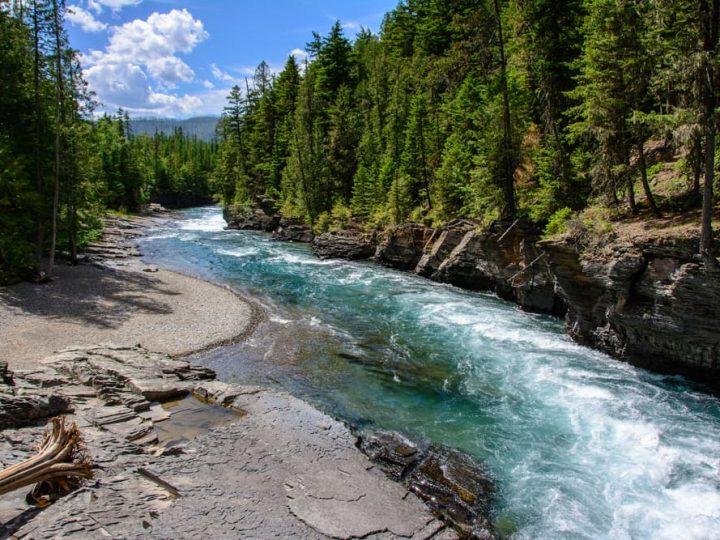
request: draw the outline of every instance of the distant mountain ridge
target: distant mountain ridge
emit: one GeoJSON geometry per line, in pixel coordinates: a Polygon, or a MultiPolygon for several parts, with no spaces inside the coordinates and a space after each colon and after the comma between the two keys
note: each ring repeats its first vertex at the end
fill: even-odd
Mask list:
{"type": "Polygon", "coordinates": [[[186,135],[195,136],[201,140],[208,141],[212,140],[215,136],[216,129],[219,118],[211,116],[200,116],[181,120],[169,118],[141,118],[131,119],[131,129],[134,134],[147,134],[151,136],[157,132],[161,132],[167,134],[172,134],[175,129],[180,128],[186,135]]]}

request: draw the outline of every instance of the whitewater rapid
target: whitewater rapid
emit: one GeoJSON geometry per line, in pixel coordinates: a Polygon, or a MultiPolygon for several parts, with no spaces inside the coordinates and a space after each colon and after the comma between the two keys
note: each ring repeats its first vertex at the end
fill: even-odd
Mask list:
{"type": "Polygon", "coordinates": [[[317,260],[306,246],[272,241],[266,234],[225,230],[220,210],[212,207],[184,211],[179,219],[144,240],[143,250],[152,262],[228,284],[264,298],[276,308],[268,323],[292,337],[294,349],[288,360],[277,345],[255,341],[244,346],[265,351],[255,364],[238,348],[208,357],[223,378],[264,376],[269,371],[277,381],[331,412],[375,428],[390,429],[460,448],[485,462],[498,483],[498,495],[493,511],[496,524],[515,538],[669,538],[720,538],[720,401],[678,378],[649,373],[573,343],[564,334],[560,320],[528,314],[492,296],[460,290],[368,263],[317,260]]]}

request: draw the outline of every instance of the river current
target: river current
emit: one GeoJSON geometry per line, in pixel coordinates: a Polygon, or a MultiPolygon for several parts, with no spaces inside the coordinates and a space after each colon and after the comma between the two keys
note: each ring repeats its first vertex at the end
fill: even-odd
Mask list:
{"type": "Polygon", "coordinates": [[[180,211],[178,218],[140,242],[146,261],[231,286],[258,299],[270,316],[247,342],[198,355],[195,360],[215,369],[222,380],[276,385],[357,426],[400,431],[412,437],[446,444],[472,454],[486,464],[499,487],[492,515],[500,530],[515,538],[700,539],[720,538],[720,399],[691,386],[681,378],[653,374],[573,343],[564,333],[560,319],[529,314],[491,295],[465,291],[366,262],[322,261],[314,257],[306,245],[276,242],[264,233],[225,231],[220,209],[207,207],[180,211]]]}

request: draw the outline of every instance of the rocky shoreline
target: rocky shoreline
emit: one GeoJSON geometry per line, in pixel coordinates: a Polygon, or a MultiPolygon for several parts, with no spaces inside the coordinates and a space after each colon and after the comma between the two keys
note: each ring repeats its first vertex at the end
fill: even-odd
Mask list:
{"type": "Polygon", "coordinates": [[[395,434],[364,434],[360,439],[343,424],[282,391],[218,382],[211,370],[144,349],[108,346],[65,350],[43,360],[37,369],[12,372],[5,369],[0,387],[0,463],[5,468],[29,457],[45,426],[42,420],[61,413],[78,425],[94,465],[95,479],[41,511],[27,504],[22,491],[0,497],[0,535],[21,538],[52,538],[75,533],[91,537],[132,537],[143,536],[185,538],[211,535],[265,538],[278,535],[308,538],[387,538],[446,539],[459,537],[492,538],[486,515],[493,487],[485,472],[464,455],[445,447],[421,447],[395,434]],[[188,412],[174,408],[190,398],[201,412],[193,424],[183,418],[188,412]],[[171,437],[182,435],[180,444],[171,437]]]}
{"type": "Polygon", "coordinates": [[[371,259],[389,267],[412,272],[430,279],[468,289],[493,292],[527,311],[564,316],[568,335],[578,342],[603,351],[617,358],[657,372],[683,375],[713,390],[720,389],[720,271],[706,267],[697,257],[698,238],[657,238],[653,240],[616,242],[602,259],[589,257],[575,240],[568,238],[552,242],[541,242],[539,230],[524,218],[511,222],[497,221],[480,231],[478,223],[468,220],[456,220],[437,230],[417,223],[401,225],[383,233],[366,233],[358,223],[345,229],[314,236],[308,228],[295,222],[295,234],[290,237],[278,233],[277,226],[281,219],[272,200],[264,199],[251,212],[237,213],[230,207],[224,213],[229,228],[266,230],[281,240],[310,242],[314,253],[320,258],[371,259]]]}
{"type": "MultiPolygon", "coordinates": [[[[488,515],[494,484],[480,464],[450,448],[413,442],[396,433],[354,433],[351,428],[286,393],[265,388],[226,384],[215,380],[215,373],[181,359],[135,346],[103,345],[73,347],[51,355],[31,369],[12,370],[0,364],[0,466],[7,467],[30,456],[50,417],[62,414],[78,424],[95,467],[95,480],[44,509],[28,505],[22,491],[0,497],[0,537],[45,538],[76,534],[92,537],[193,537],[201,535],[259,537],[285,535],[307,538],[493,538],[488,515]],[[186,401],[199,417],[188,423],[186,401]],[[171,433],[182,442],[169,439],[171,433]]],[[[105,238],[92,247],[86,261],[105,268],[141,267],[134,240],[157,221],[112,218],[105,238]]],[[[251,333],[260,319],[253,316],[241,335],[251,333]]],[[[165,271],[142,267],[151,274],[165,271]]]]}

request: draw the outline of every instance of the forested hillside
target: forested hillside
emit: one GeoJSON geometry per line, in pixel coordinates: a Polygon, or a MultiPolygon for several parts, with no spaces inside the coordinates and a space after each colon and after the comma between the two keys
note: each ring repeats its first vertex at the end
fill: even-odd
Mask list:
{"type": "Polygon", "coordinates": [[[718,19],[719,2],[687,0],[457,0],[404,0],[386,16],[379,36],[363,30],[351,41],[337,22],[326,36],[315,34],[306,46],[307,60],[300,65],[291,57],[280,74],[272,77],[266,62],[259,65],[249,91],[234,87],[221,121],[222,140],[216,178],[218,190],[226,203],[247,204],[260,194],[278,199],[285,216],[301,218],[320,230],[351,215],[371,225],[385,226],[410,220],[438,224],[464,216],[485,222],[524,215],[555,232],[572,213],[591,204],[627,214],[668,212],[703,204],[703,251],[709,247],[715,165],[718,19]],[[674,160],[672,179],[687,186],[672,196],[654,194],[651,183],[658,161],[648,162],[645,151],[647,145],[667,147],[674,160]]]}
{"type": "Polygon", "coordinates": [[[44,277],[52,273],[56,253],[62,252],[74,261],[83,244],[99,232],[102,215],[107,208],[132,213],[153,199],[170,205],[198,204],[209,200],[209,176],[215,165],[216,144],[187,137],[181,133],[134,136],[128,115],[123,111],[95,120],[92,115],[96,102],[84,83],[77,53],[69,46],[63,26],[65,5],[62,0],[35,0],[31,2],[0,2],[0,161],[0,283],[22,278],[44,277]]]}
{"type": "Polygon", "coordinates": [[[173,205],[197,204],[215,193],[227,204],[249,204],[260,194],[277,200],[285,216],[303,219],[318,232],[353,217],[373,228],[414,220],[436,225],[464,216],[486,224],[496,219],[525,216],[550,232],[561,230],[569,216],[591,205],[618,215],[650,215],[702,208],[702,252],[709,254],[714,197],[717,115],[719,2],[706,0],[405,0],[385,16],[379,35],[366,31],[347,37],[337,22],[325,36],[315,33],[306,45],[307,59],[299,64],[292,56],[277,75],[263,61],[245,88],[233,87],[220,122],[218,146],[180,133],[134,134],[126,112],[94,119],[95,99],[86,87],[76,52],[69,45],[63,28],[64,0],[0,2],[0,281],[51,271],[58,249],[75,258],[79,247],[95,232],[104,209],[134,211],[153,199],[173,205]],[[656,181],[662,168],[674,190],[658,190],[656,181]]]}
{"type": "Polygon", "coordinates": [[[179,129],[186,135],[192,137],[196,137],[200,140],[208,142],[212,141],[216,135],[216,131],[219,118],[211,116],[184,119],[162,118],[131,118],[131,125],[132,132],[137,135],[142,134],[152,136],[158,133],[162,133],[166,135],[171,135],[179,129]]]}

